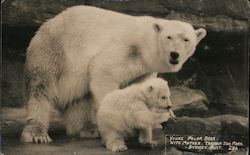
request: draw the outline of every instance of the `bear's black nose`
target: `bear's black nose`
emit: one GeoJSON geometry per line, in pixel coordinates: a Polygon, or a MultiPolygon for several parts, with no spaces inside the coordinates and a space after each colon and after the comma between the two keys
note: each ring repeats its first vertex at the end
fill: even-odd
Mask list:
{"type": "Polygon", "coordinates": [[[171,51],[170,54],[172,60],[177,60],[179,56],[179,53],[175,51],[171,51]]]}
{"type": "Polygon", "coordinates": [[[168,110],[173,107],[171,106],[170,105],[165,108],[168,110]]]}

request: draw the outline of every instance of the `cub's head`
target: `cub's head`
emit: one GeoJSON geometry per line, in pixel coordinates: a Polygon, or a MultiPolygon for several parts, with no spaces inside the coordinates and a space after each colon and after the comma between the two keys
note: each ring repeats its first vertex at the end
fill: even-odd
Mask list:
{"type": "Polygon", "coordinates": [[[158,60],[154,60],[159,64],[155,65],[155,68],[157,65],[158,72],[176,72],[180,70],[188,58],[193,55],[194,52],[198,43],[206,36],[206,30],[202,28],[195,30],[192,25],[189,24],[184,22],[173,20],[158,20],[153,24],[153,28],[155,31],[156,35],[158,60]]]}
{"type": "Polygon", "coordinates": [[[172,104],[170,100],[170,95],[171,95],[167,81],[164,80],[159,78],[153,78],[151,79],[150,79],[145,82],[145,87],[143,88],[147,89],[144,91],[146,92],[145,95],[147,98],[147,105],[150,107],[148,108],[164,109],[168,109],[172,107],[172,104]]]}

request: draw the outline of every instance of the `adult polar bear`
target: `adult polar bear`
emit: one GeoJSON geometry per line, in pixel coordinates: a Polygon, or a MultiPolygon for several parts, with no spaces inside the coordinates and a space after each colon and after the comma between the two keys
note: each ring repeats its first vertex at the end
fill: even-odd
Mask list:
{"type": "Polygon", "coordinates": [[[77,6],[68,9],[42,25],[39,30],[33,38],[27,50],[26,56],[25,71],[26,85],[28,94],[27,113],[27,120],[21,136],[22,140],[26,142],[46,143],[51,141],[47,131],[52,108],[57,107],[63,112],[67,134],[73,134],[78,133],[84,128],[84,124],[88,119],[95,124],[95,111],[102,98],[109,92],[127,85],[136,79],[145,77],[156,72],[176,72],[180,70],[183,64],[194,52],[197,44],[206,35],[206,31],[201,28],[195,31],[190,24],[178,21],[161,19],[146,16],[138,17],[131,16],[115,12],[88,6],[77,6]]]}

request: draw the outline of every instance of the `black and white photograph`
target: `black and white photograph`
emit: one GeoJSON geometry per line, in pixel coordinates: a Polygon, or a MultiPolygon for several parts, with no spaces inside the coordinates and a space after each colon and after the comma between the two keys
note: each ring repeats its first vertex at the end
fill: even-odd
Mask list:
{"type": "Polygon", "coordinates": [[[0,155],[155,155],[249,155],[249,88],[250,2],[246,0],[1,0],[1,50],[0,129],[0,155]]]}

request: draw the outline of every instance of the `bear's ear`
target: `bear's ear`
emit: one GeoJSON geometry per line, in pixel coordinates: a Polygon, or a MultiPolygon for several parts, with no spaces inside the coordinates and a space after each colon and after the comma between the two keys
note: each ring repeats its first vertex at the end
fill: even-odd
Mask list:
{"type": "Polygon", "coordinates": [[[153,86],[149,86],[148,89],[149,92],[152,92],[153,88],[154,90],[153,86]]]}
{"type": "Polygon", "coordinates": [[[155,31],[158,32],[162,31],[161,30],[161,26],[160,28],[159,24],[155,23],[153,26],[155,31]]]}
{"type": "Polygon", "coordinates": [[[205,37],[207,33],[205,29],[201,28],[200,28],[196,30],[195,29],[195,33],[197,38],[197,43],[205,37]]]}

